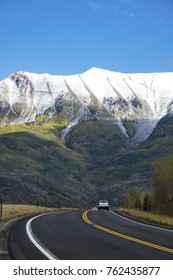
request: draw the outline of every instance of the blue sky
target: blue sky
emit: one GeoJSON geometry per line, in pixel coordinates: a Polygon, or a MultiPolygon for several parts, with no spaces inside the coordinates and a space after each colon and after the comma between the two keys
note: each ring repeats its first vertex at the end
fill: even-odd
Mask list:
{"type": "Polygon", "coordinates": [[[6,77],[12,73],[20,70],[37,73],[47,73],[61,75],[79,74],[93,67],[98,67],[114,71],[127,73],[144,72],[173,72],[173,0],[0,0],[0,80],[6,77]]]}

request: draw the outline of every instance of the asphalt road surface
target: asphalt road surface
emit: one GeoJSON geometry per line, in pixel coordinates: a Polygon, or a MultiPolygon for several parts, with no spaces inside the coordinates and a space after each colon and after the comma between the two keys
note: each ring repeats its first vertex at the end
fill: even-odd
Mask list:
{"type": "Polygon", "coordinates": [[[42,215],[24,218],[14,224],[11,230],[9,238],[9,250],[12,259],[23,260],[61,259],[64,260],[136,260],[164,260],[173,259],[173,231],[143,224],[132,221],[116,214],[111,211],[102,210],[98,211],[86,211],[78,210],[76,211],[61,211],[53,213],[47,213],[42,215]]]}

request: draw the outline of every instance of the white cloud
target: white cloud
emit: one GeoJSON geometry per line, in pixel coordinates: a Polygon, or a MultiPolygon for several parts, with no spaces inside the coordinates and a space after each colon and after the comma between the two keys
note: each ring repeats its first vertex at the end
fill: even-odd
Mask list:
{"type": "Polygon", "coordinates": [[[153,21],[155,24],[161,24],[163,21],[164,20],[160,17],[156,17],[158,18],[154,18],[153,21]]]}
{"type": "MultiPolygon", "coordinates": [[[[116,13],[120,13],[119,14],[127,17],[131,19],[134,19],[135,18],[135,14],[131,11],[125,10],[120,9],[119,7],[114,4],[115,5],[110,4],[113,2],[107,2],[107,5],[103,5],[96,1],[89,1],[88,3],[88,7],[94,11],[98,11],[102,9],[102,10],[113,11],[116,13]]],[[[130,0],[116,0],[119,2],[130,3],[131,5],[132,1],[130,0]]]]}
{"type": "Polygon", "coordinates": [[[134,19],[135,18],[135,14],[132,12],[125,10],[123,12],[122,10],[122,15],[129,17],[130,19],[134,19]]]}
{"type": "Polygon", "coordinates": [[[145,15],[148,19],[149,20],[153,23],[156,24],[162,24],[164,21],[164,19],[159,16],[151,14],[151,13],[147,11],[147,12],[144,13],[144,17],[145,15]]]}
{"type": "Polygon", "coordinates": [[[88,4],[89,8],[90,8],[95,11],[97,11],[101,9],[102,7],[102,5],[97,2],[91,1],[90,0],[88,4]]]}
{"type": "Polygon", "coordinates": [[[134,1],[132,0],[118,0],[119,2],[126,3],[132,5],[134,4],[134,1]]]}

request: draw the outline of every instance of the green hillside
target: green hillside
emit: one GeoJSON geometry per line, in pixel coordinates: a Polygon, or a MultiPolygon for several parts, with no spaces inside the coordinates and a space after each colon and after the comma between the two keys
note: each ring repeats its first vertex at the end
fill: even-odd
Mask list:
{"type": "Polygon", "coordinates": [[[157,160],[173,155],[173,123],[172,119],[166,119],[161,121],[148,139],[133,149],[129,146],[129,142],[124,139],[115,129],[101,122],[96,121],[81,124],[73,129],[69,134],[67,138],[67,144],[74,150],[84,155],[88,165],[87,175],[83,178],[84,184],[90,186],[93,192],[90,202],[94,204],[96,199],[99,199],[105,197],[111,201],[113,205],[117,205],[122,201],[124,196],[130,189],[135,188],[142,192],[150,189],[152,180],[153,172],[157,160]]]}
{"type": "Polygon", "coordinates": [[[17,124],[6,126],[0,128],[0,192],[3,196],[3,201],[10,203],[28,203],[53,206],[59,205],[64,206],[86,207],[95,205],[100,198],[107,198],[112,206],[120,205],[126,193],[132,188],[137,188],[141,191],[147,190],[151,186],[152,173],[156,160],[167,156],[173,154],[173,121],[171,117],[162,119],[149,138],[137,147],[133,149],[129,144],[130,139],[125,138],[115,126],[113,127],[102,121],[94,120],[83,122],[76,126],[67,134],[65,142],[60,138],[60,131],[66,126],[68,122],[64,113],[59,113],[50,119],[45,115],[39,116],[35,122],[26,124],[17,124]]]}
{"type": "Polygon", "coordinates": [[[3,200],[11,203],[14,202],[36,202],[42,205],[47,199],[51,204],[61,202],[62,204],[71,205],[76,204],[76,201],[84,202],[85,196],[77,187],[79,184],[80,177],[84,171],[84,163],[80,155],[66,148],[59,136],[60,131],[67,123],[66,115],[60,114],[50,120],[45,116],[40,116],[35,123],[27,124],[22,124],[12,125],[0,128],[0,154],[1,158],[0,165],[0,191],[3,195],[3,200]]]}
{"type": "Polygon", "coordinates": [[[125,147],[125,138],[117,131],[115,127],[112,127],[102,121],[93,120],[91,121],[83,122],[76,126],[67,134],[66,139],[66,143],[67,147],[83,155],[84,158],[87,163],[88,169],[105,166],[114,160],[119,155],[123,154],[125,147]]]}

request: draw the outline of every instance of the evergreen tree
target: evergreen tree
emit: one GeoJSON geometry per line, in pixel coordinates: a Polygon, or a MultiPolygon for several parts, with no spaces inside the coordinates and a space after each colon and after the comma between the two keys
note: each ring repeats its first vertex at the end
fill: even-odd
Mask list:
{"type": "Polygon", "coordinates": [[[152,196],[148,193],[146,193],[144,197],[143,204],[143,210],[146,211],[150,211],[152,208],[152,196]]]}

